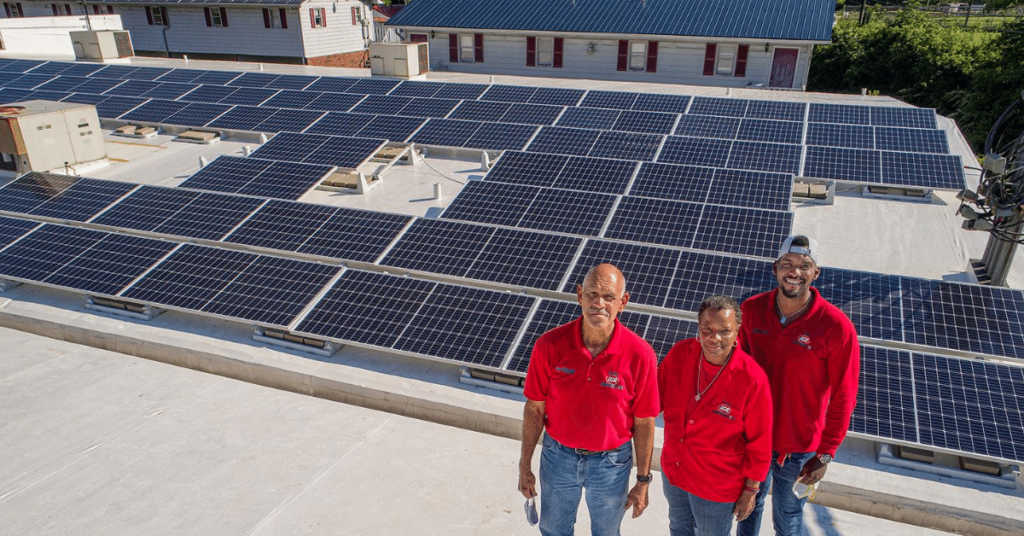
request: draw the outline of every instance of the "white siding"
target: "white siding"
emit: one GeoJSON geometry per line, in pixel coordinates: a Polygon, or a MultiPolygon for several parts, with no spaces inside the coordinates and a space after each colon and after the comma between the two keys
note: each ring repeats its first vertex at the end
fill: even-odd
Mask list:
{"type": "MultiPolygon", "coordinates": [[[[449,34],[436,31],[434,37],[429,39],[431,69],[486,74],[591,79],[732,87],[742,87],[750,84],[762,84],[767,87],[771,70],[775,44],[765,53],[764,44],[750,43],[746,76],[703,76],[706,43],[692,42],[659,40],[659,47],[656,72],[636,71],[617,71],[619,40],[564,38],[563,68],[547,66],[526,67],[526,36],[484,34],[484,63],[450,63],[449,58],[449,34]],[[593,53],[588,55],[588,48],[591,43],[595,46],[593,53]]],[[[795,89],[800,89],[806,82],[812,45],[792,45],[800,50],[794,84],[795,89]]]]}
{"type": "MultiPolygon", "coordinates": [[[[172,5],[166,6],[170,26],[149,25],[144,6],[115,6],[115,11],[121,13],[126,27],[131,33],[134,46],[137,50],[156,51],[165,51],[164,32],[166,27],[167,45],[172,53],[185,53],[232,54],[262,56],[302,57],[302,49],[299,11],[292,9],[287,10],[288,28],[265,28],[262,7],[226,7],[228,27],[207,27],[205,13],[202,7],[172,5]]],[[[210,9],[218,9],[218,5],[210,9]]]]}
{"type": "Polygon", "coordinates": [[[372,16],[369,8],[358,0],[344,0],[333,2],[322,0],[315,0],[308,2],[304,2],[299,9],[301,17],[301,27],[305,57],[310,58],[365,50],[372,33],[372,16]],[[309,9],[326,9],[327,23],[326,27],[311,28],[309,9]],[[351,11],[354,6],[361,11],[361,21],[353,26],[351,11]]]}
{"type": "MultiPolygon", "coordinates": [[[[85,17],[54,17],[33,17],[5,19],[0,20],[0,40],[4,45],[4,50],[0,50],[0,57],[46,56],[75,59],[75,52],[69,35],[70,31],[81,31],[89,28],[85,17]]],[[[122,30],[121,19],[118,15],[90,15],[90,22],[93,30],[122,30]]]]}

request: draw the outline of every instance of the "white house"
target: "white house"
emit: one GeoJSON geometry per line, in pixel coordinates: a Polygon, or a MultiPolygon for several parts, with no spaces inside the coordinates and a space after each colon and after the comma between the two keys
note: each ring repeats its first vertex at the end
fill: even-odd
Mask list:
{"type": "Polygon", "coordinates": [[[4,17],[72,16],[88,14],[118,14],[130,34],[137,55],[201,59],[302,64],[325,66],[348,66],[359,63],[374,33],[370,6],[359,0],[248,0],[244,3],[191,0],[156,1],[150,0],[85,0],[85,4],[28,0],[5,2],[4,17]]]}
{"type": "Polygon", "coordinates": [[[723,86],[761,86],[785,89],[804,88],[814,45],[830,43],[835,0],[518,0],[514,2],[479,2],[475,0],[415,0],[393,17],[386,25],[401,30],[406,40],[429,42],[431,68],[438,70],[530,76],[544,76],[723,86]]]}

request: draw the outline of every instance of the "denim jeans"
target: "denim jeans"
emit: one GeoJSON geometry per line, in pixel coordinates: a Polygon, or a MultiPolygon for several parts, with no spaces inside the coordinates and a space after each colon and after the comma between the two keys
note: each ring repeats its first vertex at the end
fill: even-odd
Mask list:
{"type": "Polygon", "coordinates": [[[620,525],[624,515],[632,464],[632,445],[629,441],[616,449],[600,454],[584,456],[560,444],[544,433],[539,475],[541,508],[539,529],[544,536],[572,535],[582,492],[586,489],[586,499],[591,521],[591,531],[594,536],[618,536],[620,525]]]}
{"type": "Polygon", "coordinates": [[[767,482],[771,482],[773,505],[773,525],[777,536],[799,536],[804,534],[803,523],[803,508],[808,498],[798,499],[793,491],[793,487],[804,464],[816,453],[792,453],[782,466],[777,463],[778,453],[772,452],[773,459],[765,482],[760,486],[760,490],[756,497],[754,509],[748,518],[738,524],[737,536],[755,536],[759,533],[763,508],[768,487],[767,482]]]}
{"type": "Polygon", "coordinates": [[[669,527],[671,536],[729,536],[732,525],[734,503],[723,503],[703,499],[671,484],[666,476],[662,472],[663,488],[669,507],[669,527]]]}

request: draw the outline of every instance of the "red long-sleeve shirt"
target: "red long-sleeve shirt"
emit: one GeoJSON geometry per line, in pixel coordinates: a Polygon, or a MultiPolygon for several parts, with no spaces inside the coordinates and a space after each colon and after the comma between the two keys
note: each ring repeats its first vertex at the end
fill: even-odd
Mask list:
{"type": "Polygon", "coordinates": [[[845,438],[856,402],[860,365],[860,350],[856,332],[850,320],[837,308],[826,300],[812,286],[813,302],[808,311],[783,328],[775,306],[778,289],[751,297],[742,304],[741,345],[766,372],[771,388],[774,411],[772,449],[779,454],[805,452],[834,455],[836,450],[845,438]]]}
{"type": "MultiPolygon", "coordinates": [[[[772,408],[767,377],[761,368],[742,349],[737,348],[719,376],[698,401],[694,401],[698,368],[702,360],[700,342],[692,337],[676,343],[659,366],[658,377],[659,392],[664,416],[664,438],[661,460],[662,471],[673,485],[706,500],[721,502],[734,502],[739,498],[747,478],[758,481],[765,480],[771,459],[772,408]]],[[[709,379],[705,377],[702,388],[708,385],[709,379]]]]}

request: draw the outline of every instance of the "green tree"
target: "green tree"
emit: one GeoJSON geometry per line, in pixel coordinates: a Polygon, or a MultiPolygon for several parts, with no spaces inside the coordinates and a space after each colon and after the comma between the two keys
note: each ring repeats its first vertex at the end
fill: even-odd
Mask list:
{"type": "MultiPolygon", "coordinates": [[[[992,44],[992,53],[977,69],[968,93],[963,100],[963,109],[959,119],[961,129],[979,152],[983,149],[981,143],[999,116],[1015,99],[1019,99],[1024,88],[1024,18],[1020,18],[1003,26],[1002,30],[992,44]]],[[[1023,129],[1022,120],[1019,118],[1014,128],[1018,133],[1023,129]]]]}

